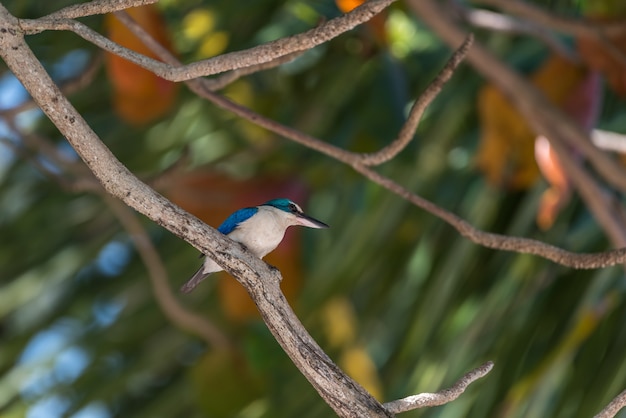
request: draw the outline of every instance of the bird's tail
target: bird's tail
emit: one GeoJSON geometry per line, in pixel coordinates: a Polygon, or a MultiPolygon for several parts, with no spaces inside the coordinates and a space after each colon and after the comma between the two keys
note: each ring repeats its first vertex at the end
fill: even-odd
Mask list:
{"type": "Polygon", "coordinates": [[[189,293],[203,280],[207,277],[207,274],[203,272],[205,266],[201,266],[196,273],[179,289],[183,293],[189,293]]]}

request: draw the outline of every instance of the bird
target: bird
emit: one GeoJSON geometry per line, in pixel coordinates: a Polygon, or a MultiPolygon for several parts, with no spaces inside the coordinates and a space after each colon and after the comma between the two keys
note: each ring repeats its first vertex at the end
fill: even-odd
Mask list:
{"type": "MultiPolygon", "coordinates": [[[[218,231],[235,241],[241,243],[256,256],[261,259],[276,248],[281,242],[288,227],[297,225],[317,229],[330,227],[325,223],[306,215],[296,203],[286,198],[276,198],[268,201],[258,206],[242,208],[233,213],[218,227],[218,231]]],[[[182,293],[189,293],[210,274],[224,270],[208,256],[203,264],[196,272],[180,289],[182,293]]]]}

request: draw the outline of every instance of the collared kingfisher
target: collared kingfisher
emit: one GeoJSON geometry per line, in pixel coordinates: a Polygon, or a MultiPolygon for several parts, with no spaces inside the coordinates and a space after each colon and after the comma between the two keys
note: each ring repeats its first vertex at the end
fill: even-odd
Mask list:
{"type": "MultiPolygon", "coordinates": [[[[301,208],[291,200],[284,198],[271,200],[259,206],[239,209],[233,213],[218,227],[218,231],[226,235],[233,240],[242,244],[256,256],[262,258],[276,248],[283,239],[286,229],[293,225],[298,225],[313,228],[328,228],[328,225],[304,214],[301,208]]],[[[189,293],[203,280],[210,274],[223,270],[220,266],[208,257],[200,268],[181,288],[181,292],[189,293]]]]}

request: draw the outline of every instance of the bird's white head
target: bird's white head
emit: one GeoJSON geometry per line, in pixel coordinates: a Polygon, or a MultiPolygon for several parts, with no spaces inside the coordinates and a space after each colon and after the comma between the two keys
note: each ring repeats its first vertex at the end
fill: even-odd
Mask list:
{"type": "Polygon", "coordinates": [[[305,214],[299,206],[291,200],[284,198],[270,200],[261,206],[270,206],[283,212],[291,218],[291,225],[299,225],[312,228],[328,228],[328,225],[305,214]]]}

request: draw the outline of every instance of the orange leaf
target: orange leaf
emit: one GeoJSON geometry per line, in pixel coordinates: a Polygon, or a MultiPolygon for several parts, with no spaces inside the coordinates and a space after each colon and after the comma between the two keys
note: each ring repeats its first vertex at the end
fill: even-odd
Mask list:
{"type": "MultiPolygon", "coordinates": [[[[543,194],[538,208],[537,219],[538,226],[545,230],[551,227],[560,211],[569,201],[571,197],[571,187],[569,179],[563,168],[556,152],[552,149],[548,140],[540,135],[535,141],[535,158],[541,173],[550,186],[543,194]]],[[[562,107],[584,130],[590,131],[595,124],[599,115],[602,89],[599,75],[594,71],[589,71],[576,87],[571,91],[562,107]]],[[[575,162],[581,159],[573,149],[571,153],[575,162]]]]}
{"type": "MultiPolygon", "coordinates": [[[[106,52],[106,69],[114,91],[113,95],[115,110],[121,118],[132,124],[138,125],[147,123],[164,115],[171,109],[176,100],[178,88],[177,84],[163,79],[144,69],[118,56],[106,52]]],[[[153,5],[144,6],[127,9],[130,16],[162,45],[171,50],[171,46],[166,25],[157,8],[153,5]]],[[[105,26],[112,41],[142,54],[157,59],[154,54],[112,14],[106,14],[105,19],[105,26]]]]}
{"type": "MultiPolygon", "coordinates": [[[[517,111],[506,97],[495,86],[488,84],[480,90],[478,100],[478,107],[481,124],[481,139],[476,162],[491,184],[521,189],[530,187],[539,177],[539,171],[534,158],[534,145],[536,136],[521,114],[517,111]]],[[[553,103],[562,107],[573,89],[580,84],[586,74],[585,68],[575,65],[561,57],[555,55],[548,58],[544,63],[531,77],[531,81],[553,103]]]]}

